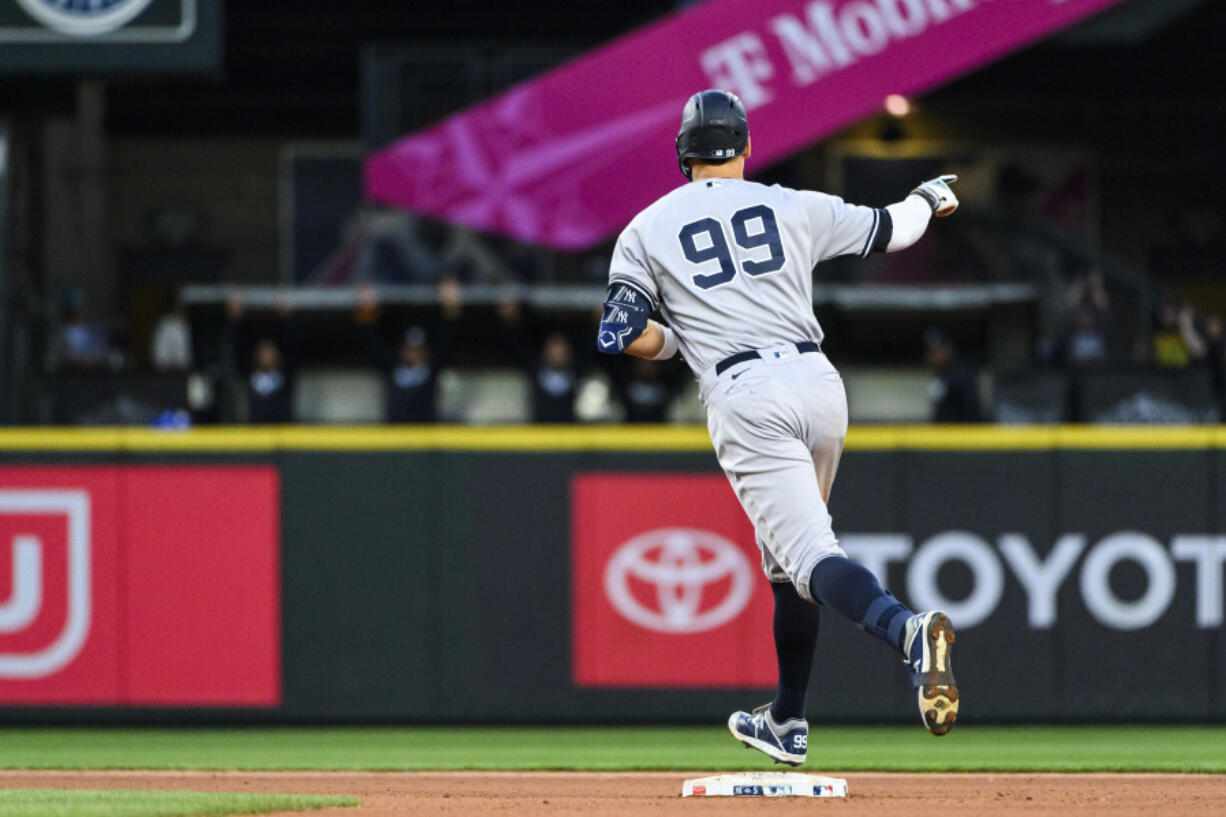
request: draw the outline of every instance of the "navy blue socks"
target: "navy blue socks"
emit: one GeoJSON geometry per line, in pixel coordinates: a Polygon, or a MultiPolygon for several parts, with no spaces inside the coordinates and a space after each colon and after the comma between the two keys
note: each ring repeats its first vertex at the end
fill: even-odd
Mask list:
{"type": "Polygon", "coordinates": [[[791,582],[771,583],[774,601],[773,633],[779,669],[779,682],[775,698],[771,706],[771,716],[777,724],[789,719],[805,717],[805,700],[819,629],[819,608],[801,597],[791,582]]]}
{"type": "Polygon", "coordinates": [[[813,597],[863,628],[897,650],[902,651],[902,639],[906,621],[913,613],[890,593],[883,589],[873,573],[861,565],[845,557],[833,556],[822,559],[815,567],[810,578],[810,592],[813,597]]]}
{"type": "MultiPolygon", "coordinates": [[[[809,580],[812,597],[849,619],[860,624],[865,630],[901,652],[906,621],[914,613],[880,585],[871,571],[850,559],[835,556],[822,559],[814,569],[809,580]]],[[[770,714],[777,724],[793,718],[804,718],[806,694],[819,630],[819,607],[802,599],[791,582],[771,584],[774,600],[773,632],[779,671],[779,681],[770,714]]]]}

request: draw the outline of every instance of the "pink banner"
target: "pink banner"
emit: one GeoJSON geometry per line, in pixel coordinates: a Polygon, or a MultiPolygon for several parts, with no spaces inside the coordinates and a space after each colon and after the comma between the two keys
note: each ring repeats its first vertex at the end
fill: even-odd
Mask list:
{"type": "Polygon", "coordinates": [[[749,112],[755,164],[766,165],[880,109],[886,95],[922,93],[1122,0],[713,0],[686,9],[394,144],[371,157],[365,168],[369,199],[530,242],[571,249],[587,247],[619,231],[638,210],[683,181],[676,166],[673,144],[685,99],[698,90],[714,86],[739,93],[749,112]]]}

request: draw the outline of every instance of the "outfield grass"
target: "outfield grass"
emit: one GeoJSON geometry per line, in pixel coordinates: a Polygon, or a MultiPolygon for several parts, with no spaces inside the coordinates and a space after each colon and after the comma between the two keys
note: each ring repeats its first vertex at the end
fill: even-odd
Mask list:
{"type": "MultiPolygon", "coordinates": [[[[150,728],[0,728],[0,769],[446,770],[450,769],[563,770],[740,770],[771,767],[770,761],[737,745],[722,727],[531,727],[154,729],[150,728]]],[[[1174,771],[1226,773],[1226,727],[1037,727],[963,726],[942,739],[929,736],[919,727],[855,727],[819,729],[810,734],[807,769],[846,771],[1174,771]]]]}
{"type": "Polygon", "coordinates": [[[0,791],[0,817],[224,817],[228,815],[246,815],[358,805],[358,801],[352,797],[268,794],[246,794],[168,791],[13,789],[0,791]]]}

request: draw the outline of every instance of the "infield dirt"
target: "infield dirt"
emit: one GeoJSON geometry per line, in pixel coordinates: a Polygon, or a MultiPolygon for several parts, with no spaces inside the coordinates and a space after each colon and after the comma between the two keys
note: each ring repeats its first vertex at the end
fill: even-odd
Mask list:
{"type": "Polygon", "coordinates": [[[1160,814],[1164,817],[1226,814],[1226,776],[1150,774],[916,774],[810,772],[846,777],[851,795],[846,800],[799,798],[680,798],[682,780],[705,773],[451,772],[444,773],[192,772],[0,772],[0,786],[8,788],[103,788],[344,794],[360,797],[362,807],[297,813],[357,817],[401,817],[405,815],[586,815],[743,815],[757,813],[776,815],[831,813],[845,817],[940,814],[944,817],[988,815],[1052,815],[1074,813],[1096,817],[1160,814]]]}

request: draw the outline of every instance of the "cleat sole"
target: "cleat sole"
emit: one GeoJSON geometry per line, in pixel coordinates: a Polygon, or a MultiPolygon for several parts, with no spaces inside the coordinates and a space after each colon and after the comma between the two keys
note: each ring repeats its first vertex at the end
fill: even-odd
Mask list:
{"type": "Polygon", "coordinates": [[[924,634],[929,661],[917,690],[919,709],[925,726],[934,736],[942,736],[948,733],[956,723],[959,707],[959,696],[952,669],[952,646],[956,640],[955,632],[947,616],[938,613],[929,624],[924,634]]]}

